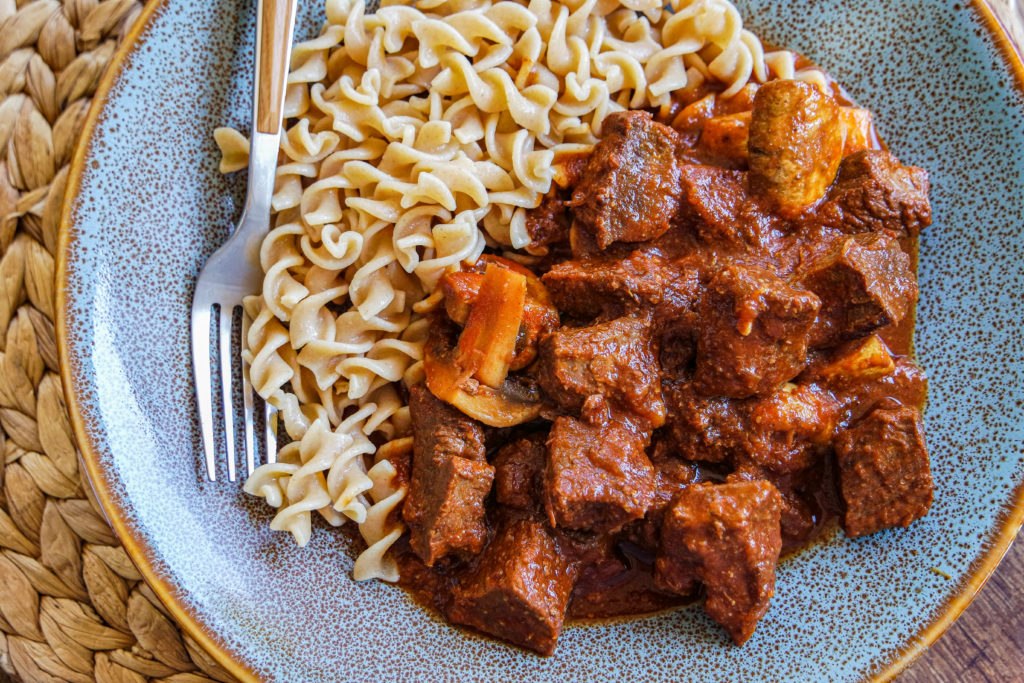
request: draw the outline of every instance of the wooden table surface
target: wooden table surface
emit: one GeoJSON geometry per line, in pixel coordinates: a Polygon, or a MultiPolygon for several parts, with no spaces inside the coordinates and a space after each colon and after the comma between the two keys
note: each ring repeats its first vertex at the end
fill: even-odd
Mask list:
{"type": "Polygon", "coordinates": [[[899,683],[928,683],[952,681],[967,683],[1024,681],[1024,542],[1019,541],[1010,548],[999,567],[966,610],[944,635],[897,679],[899,683]]]}

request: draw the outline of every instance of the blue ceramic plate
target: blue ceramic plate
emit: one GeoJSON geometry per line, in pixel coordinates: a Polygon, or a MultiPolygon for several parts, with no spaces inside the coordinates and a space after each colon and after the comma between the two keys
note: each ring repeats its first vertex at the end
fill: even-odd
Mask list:
{"type": "MultiPolygon", "coordinates": [[[[221,177],[212,130],[225,123],[248,130],[254,3],[244,0],[152,2],[102,87],[73,170],[60,252],[60,332],[65,385],[85,464],[111,521],[145,575],[185,627],[237,675],[284,681],[389,680],[649,680],[686,677],[722,680],[848,680],[892,676],[948,626],[990,574],[1024,518],[1024,350],[1020,322],[1024,317],[1024,156],[1024,71],[986,8],[961,0],[740,2],[748,23],[770,42],[795,48],[831,71],[857,99],[877,112],[882,134],[901,159],[931,171],[935,221],[921,242],[918,354],[932,381],[926,421],[938,494],[930,515],[910,528],[853,541],[838,536],[783,563],[773,605],[748,645],[736,649],[697,608],[621,623],[568,628],[554,657],[545,659],[451,628],[416,605],[400,589],[378,582],[356,584],[348,578],[356,550],[343,533],[320,529],[306,549],[297,549],[288,535],[268,531],[269,509],[242,494],[239,484],[206,482],[202,472],[189,363],[189,304],[195,275],[240,213],[244,177],[221,177]]],[[[311,36],[321,20],[321,0],[302,0],[299,36],[311,36]]]]}

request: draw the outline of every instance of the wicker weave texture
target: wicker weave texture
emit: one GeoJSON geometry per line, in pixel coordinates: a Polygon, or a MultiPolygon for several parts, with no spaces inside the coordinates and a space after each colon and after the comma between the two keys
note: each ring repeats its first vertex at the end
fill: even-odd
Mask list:
{"type": "Polygon", "coordinates": [[[95,89],[117,46],[143,7],[137,0],[0,0],[0,430],[0,648],[0,667],[18,681],[189,681],[232,680],[200,647],[178,629],[117,542],[81,477],[74,439],[63,397],[54,332],[54,273],[58,228],[70,163],[95,89]]]}

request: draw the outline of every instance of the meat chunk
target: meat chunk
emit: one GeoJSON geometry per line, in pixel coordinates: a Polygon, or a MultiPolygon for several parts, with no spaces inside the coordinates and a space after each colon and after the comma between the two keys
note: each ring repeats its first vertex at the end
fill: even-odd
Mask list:
{"type": "Polygon", "coordinates": [[[918,290],[909,255],[902,250],[897,240],[883,234],[862,234],[839,240],[833,247],[810,264],[798,277],[800,284],[817,295],[822,303],[817,322],[812,330],[810,343],[814,346],[828,346],[867,335],[880,327],[900,323],[912,309],[917,299],[918,290]]]}
{"type": "Polygon", "coordinates": [[[566,203],[559,195],[558,190],[554,190],[543,198],[538,206],[527,211],[525,217],[525,229],[530,238],[530,249],[535,252],[550,244],[568,241],[572,218],[572,214],[566,203]]]}
{"type": "Polygon", "coordinates": [[[771,394],[738,401],[703,395],[696,391],[692,382],[665,382],[664,391],[668,412],[668,434],[679,455],[685,459],[708,462],[727,462],[737,467],[752,464],[776,472],[791,472],[807,468],[819,460],[821,453],[828,445],[840,419],[842,405],[828,391],[815,385],[799,385],[787,383],[771,394]]]}
{"type": "Polygon", "coordinates": [[[565,410],[577,412],[594,405],[605,401],[645,422],[653,429],[664,422],[665,410],[661,395],[659,370],[649,317],[624,317],[583,328],[560,328],[541,343],[537,380],[546,394],[565,410]]]}
{"type": "Polygon", "coordinates": [[[598,248],[603,249],[616,242],[637,242],[655,239],[668,230],[678,208],[678,168],[675,155],[681,141],[673,129],[654,121],[649,113],[641,111],[614,112],[603,120],[604,138],[597,144],[569,205],[574,208],[576,218],[592,236],[598,248]]]}
{"type": "Polygon", "coordinates": [[[647,552],[656,553],[659,546],[661,528],[665,513],[671,506],[678,494],[688,486],[700,480],[701,474],[696,465],[679,457],[670,441],[664,439],[657,442],[651,451],[650,460],[655,473],[655,486],[652,501],[643,519],[632,522],[624,531],[625,538],[634,543],[647,552]]]}
{"type": "Polygon", "coordinates": [[[929,197],[929,179],[927,171],[913,166],[903,166],[890,152],[878,150],[865,150],[851,155],[842,161],[837,179],[826,200],[817,210],[812,220],[825,226],[840,230],[848,234],[884,231],[915,236],[932,221],[929,197]]]}
{"type": "Polygon", "coordinates": [[[556,646],[575,579],[575,572],[554,538],[541,522],[520,518],[505,525],[482,555],[476,568],[457,583],[447,616],[451,621],[466,625],[545,655],[552,654],[556,646]]]}
{"type": "Polygon", "coordinates": [[[548,456],[543,480],[545,508],[552,525],[572,529],[611,532],[644,515],[654,495],[655,473],[644,451],[645,438],[617,421],[611,421],[605,425],[591,425],[573,418],[559,417],[554,422],[548,438],[548,456]]]}
{"type": "Polygon", "coordinates": [[[531,510],[539,508],[541,485],[546,456],[546,434],[536,434],[529,437],[519,439],[501,448],[493,461],[495,472],[494,487],[497,503],[520,509],[531,510]]]}
{"type": "MultiPolygon", "coordinates": [[[[424,385],[415,385],[409,389],[409,405],[413,424],[414,444],[414,461],[421,460],[424,465],[430,462],[438,462],[456,457],[461,457],[468,460],[486,462],[486,457],[483,428],[478,422],[466,416],[456,409],[433,396],[424,385]],[[425,454],[425,460],[415,457],[421,453],[425,454]]],[[[414,477],[417,468],[414,464],[414,477]]]]}
{"type": "Polygon", "coordinates": [[[750,481],[767,481],[772,483],[780,493],[780,525],[782,541],[782,552],[803,546],[819,531],[825,528],[822,522],[831,517],[831,510],[838,495],[829,484],[834,480],[830,461],[824,458],[818,465],[810,469],[792,473],[780,473],[765,469],[754,464],[742,465],[726,478],[727,483],[750,481]]]}
{"type": "Polygon", "coordinates": [[[473,555],[481,551],[487,539],[484,504],[494,476],[494,468],[486,462],[483,430],[481,425],[435,397],[421,384],[411,388],[409,401],[414,439],[413,462],[408,494],[403,509],[403,516],[410,529],[410,546],[428,567],[448,554],[473,555]]]}
{"type": "Polygon", "coordinates": [[[700,286],[696,268],[678,268],[660,256],[637,250],[624,259],[600,259],[572,260],[557,264],[541,278],[558,310],[578,318],[590,319],[602,314],[619,314],[625,306],[634,307],[638,305],[655,309],[657,318],[688,318],[692,326],[700,286]]]}
{"type": "Polygon", "coordinates": [[[846,507],[843,517],[843,528],[847,535],[856,537],[899,526],[905,527],[926,513],[932,501],[933,487],[920,412],[914,408],[903,406],[893,409],[877,408],[855,425],[839,434],[835,446],[839,468],[841,493],[846,507]]]}
{"type": "Polygon", "coordinates": [[[587,164],[590,152],[560,153],[552,167],[553,187],[536,208],[528,210],[525,217],[525,229],[531,240],[526,251],[535,254],[547,254],[549,245],[568,241],[572,218],[572,213],[567,204],[571,194],[571,188],[577,184],[587,164]]]}
{"type": "Polygon", "coordinates": [[[747,444],[742,459],[775,472],[794,472],[811,466],[818,461],[823,450],[828,446],[840,420],[840,404],[829,392],[815,385],[801,385],[786,383],[776,392],[768,396],[744,401],[743,410],[748,417],[747,444]]]}
{"type": "Polygon", "coordinates": [[[681,201],[680,216],[682,221],[692,226],[703,241],[718,244],[724,243],[735,247],[757,243],[763,239],[762,235],[772,229],[777,221],[747,191],[748,175],[745,171],[731,170],[700,164],[681,164],[680,169],[681,201]]]}
{"type": "Polygon", "coordinates": [[[757,91],[751,116],[748,145],[751,189],[769,200],[779,214],[787,218],[795,217],[823,197],[836,176],[843,153],[843,130],[838,106],[834,99],[807,83],[789,80],[777,80],[766,83],[757,91]]]}
{"type": "Polygon", "coordinates": [[[729,265],[713,279],[699,308],[703,324],[699,332],[695,379],[698,389],[706,394],[741,398],[773,391],[782,383],[798,375],[805,363],[809,335],[821,303],[815,294],[791,286],[767,270],[753,266],[729,265]]]}
{"type": "Polygon", "coordinates": [[[542,276],[542,281],[548,289],[554,303],[559,310],[581,319],[591,319],[610,309],[618,309],[623,303],[644,302],[659,297],[661,285],[664,279],[658,261],[635,251],[629,258],[619,260],[599,259],[571,260],[557,264],[542,276]]]}
{"type": "Polygon", "coordinates": [[[757,622],[765,612],[774,593],[775,569],[781,547],[780,516],[780,494],[770,482],[751,481],[722,484],[698,484],[685,488],[666,515],[662,533],[661,549],[656,562],[655,581],[664,588],[679,592],[690,592],[694,574],[706,587],[705,611],[727,630],[737,644],[741,645],[752,635],[757,622]]]}
{"type": "Polygon", "coordinates": [[[717,463],[727,462],[741,446],[746,434],[747,421],[738,409],[738,402],[723,397],[709,396],[699,392],[691,381],[664,381],[663,394],[666,405],[666,430],[678,455],[688,460],[717,463]]]}
{"type": "Polygon", "coordinates": [[[415,475],[403,513],[411,532],[410,545],[426,566],[431,566],[442,557],[452,553],[465,556],[476,554],[481,550],[486,540],[486,528],[484,503],[494,476],[494,468],[486,463],[455,457],[437,465],[421,486],[415,475]],[[418,488],[419,492],[414,499],[411,494],[418,488]],[[404,514],[405,510],[413,510],[412,515],[404,514]]]}

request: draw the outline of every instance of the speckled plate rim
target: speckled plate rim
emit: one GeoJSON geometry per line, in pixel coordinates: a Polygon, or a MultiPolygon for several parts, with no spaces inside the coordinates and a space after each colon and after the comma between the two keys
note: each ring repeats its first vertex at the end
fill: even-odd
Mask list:
{"type": "MultiPolygon", "coordinates": [[[[178,596],[168,577],[157,570],[153,551],[113,498],[114,483],[109,472],[101,466],[94,435],[87,428],[73,383],[78,361],[70,355],[67,331],[67,261],[78,196],[90,151],[92,138],[109,94],[133,52],[141,46],[141,40],[155,17],[170,0],[148,0],[142,12],[123,40],[100,81],[85,120],[79,142],[70,167],[60,224],[55,281],[57,319],[56,335],[65,400],[87,478],[113,530],[144,578],[183,629],[212,655],[221,666],[241,681],[258,681],[257,677],[223,642],[215,633],[204,627],[178,596]]],[[[994,571],[1024,524],[1024,481],[1020,481],[1002,510],[1002,523],[992,532],[987,550],[969,568],[958,593],[936,612],[936,617],[896,650],[896,654],[889,663],[881,662],[870,680],[879,682],[892,680],[942,635],[968,606],[994,571]]],[[[970,4],[984,21],[996,47],[1014,74],[1014,87],[1024,93],[1024,63],[1020,52],[999,19],[985,0],[970,0],[970,4]]]]}

